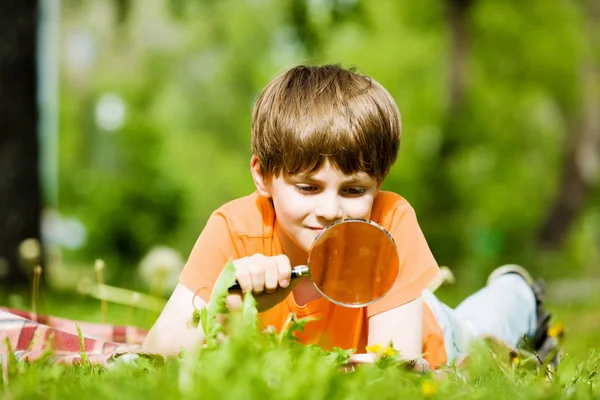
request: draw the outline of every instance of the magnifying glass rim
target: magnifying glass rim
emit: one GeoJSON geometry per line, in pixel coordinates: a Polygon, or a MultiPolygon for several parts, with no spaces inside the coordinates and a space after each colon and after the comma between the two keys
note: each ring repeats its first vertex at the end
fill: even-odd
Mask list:
{"type": "Polygon", "coordinates": [[[370,301],[356,304],[352,303],[344,303],[333,299],[322,291],[316,283],[312,275],[311,260],[312,252],[320,237],[336,225],[352,222],[366,223],[375,227],[387,235],[392,242],[395,248],[397,249],[396,243],[393,237],[387,230],[377,223],[371,220],[360,218],[348,218],[333,223],[328,226],[316,237],[311,246],[307,263],[308,271],[310,278],[318,292],[329,301],[338,305],[349,308],[360,308],[365,307],[374,303],[382,298],[392,290],[400,271],[399,259],[397,251],[395,253],[398,260],[398,264],[396,269],[396,273],[394,279],[394,283],[379,297],[370,301]]]}

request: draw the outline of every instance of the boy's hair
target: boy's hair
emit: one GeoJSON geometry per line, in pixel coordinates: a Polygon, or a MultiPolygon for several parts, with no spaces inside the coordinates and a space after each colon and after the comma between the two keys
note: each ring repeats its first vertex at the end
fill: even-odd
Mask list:
{"type": "Polygon", "coordinates": [[[401,131],[401,118],[397,107],[389,92],[373,79],[357,73],[354,69],[346,70],[337,65],[319,66],[298,66],[280,75],[270,82],[257,99],[252,116],[252,134],[251,139],[252,151],[259,159],[262,174],[268,179],[281,174],[315,173],[327,159],[342,172],[348,174],[364,172],[383,181],[396,159],[400,143],[401,131]]]}

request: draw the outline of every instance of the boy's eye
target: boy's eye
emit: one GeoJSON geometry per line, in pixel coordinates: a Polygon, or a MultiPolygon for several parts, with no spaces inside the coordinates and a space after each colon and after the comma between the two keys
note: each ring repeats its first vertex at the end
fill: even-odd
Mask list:
{"type": "Polygon", "coordinates": [[[348,188],[344,191],[348,194],[354,196],[358,196],[364,194],[366,191],[366,189],[362,188],[348,188]]]}
{"type": "Polygon", "coordinates": [[[303,193],[311,193],[316,191],[319,189],[315,186],[307,185],[295,185],[297,190],[303,193]]]}

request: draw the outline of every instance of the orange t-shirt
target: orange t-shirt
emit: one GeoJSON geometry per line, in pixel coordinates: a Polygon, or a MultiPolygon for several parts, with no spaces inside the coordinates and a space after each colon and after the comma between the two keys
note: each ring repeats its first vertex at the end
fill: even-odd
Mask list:
{"type": "MultiPolygon", "coordinates": [[[[296,304],[292,293],[282,302],[268,311],[259,314],[260,323],[265,327],[271,325],[280,330],[291,311],[301,318],[311,316],[317,319],[306,324],[304,331],[299,337],[303,343],[319,345],[324,348],[338,347],[346,349],[356,348],[358,352],[364,352],[368,336],[368,318],[414,300],[439,275],[439,268],[427,244],[416,218],[415,211],[405,199],[394,193],[382,191],[375,197],[370,219],[384,227],[393,237],[397,244],[400,263],[400,272],[392,289],[381,299],[363,308],[349,308],[334,304],[323,298],[312,301],[301,307],[296,304]]],[[[208,302],[212,288],[222,270],[230,258],[236,259],[259,253],[269,257],[284,253],[275,229],[276,217],[271,200],[256,193],[227,203],[212,214],[197,241],[180,277],[180,282],[208,302]]],[[[425,359],[433,366],[444,364],[447,360],[442,331],[428,305],[424,303],[423,350],[425,359]]]]}

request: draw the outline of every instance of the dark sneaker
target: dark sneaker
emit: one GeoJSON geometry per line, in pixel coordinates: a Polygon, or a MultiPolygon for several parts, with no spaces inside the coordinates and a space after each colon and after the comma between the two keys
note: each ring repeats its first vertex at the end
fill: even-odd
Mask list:
{"type": "Polygon", "coordinates": [[[551,314],[544,311],[545,292],[546,288],[543,279],[535,281],[526,269],[516,264],[508,264],[497,268],[489,275],[487,283],[488,285],[495,280],[504,275],[513,273],[522,277],[528,284],[531,288],[534,294],[536,302],[537,328],[533,337],[528,338],[529,346],[537,355],[544,364],[551,365],[556,368],[559,363],[560,355],[558,349],[558,341],[556,337],[548,335],[549,325],[551,314]]]}

